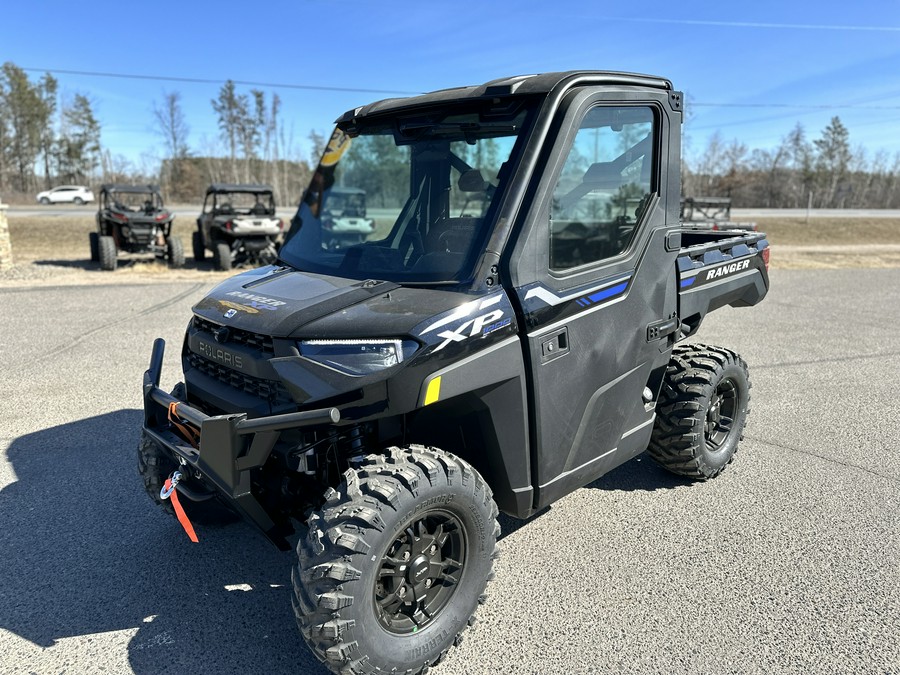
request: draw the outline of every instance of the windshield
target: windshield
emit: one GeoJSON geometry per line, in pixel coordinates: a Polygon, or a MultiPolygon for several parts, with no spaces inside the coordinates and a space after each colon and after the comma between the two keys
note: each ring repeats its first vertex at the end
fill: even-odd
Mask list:
{"type": "Polygon", "coordinates": [[[285,262],[301,270],[359,279],[374,278],[397,282],[452,283],[467,280],[487,240],[496,208],[499,203],[532,107],[527,100],[493,100],[440,110],[365,121],[350,131],[337,129],[332,136],[298,210],[280,256],[285,262]]]}
{"type": "Polygon", "coordinates": [[[116,191],[110,191],[108,198],[114,208],[120,211],[128,211],[135,212],[157,210],[162,208],[162,201],[158,193],[149,191],[145,192],[125,191],[120,192],[116,191]]]}
{"type": "Polygon", "coordinates": [[[245,192],[233,191],[229,192],[217,193],[211,205],[211,209],[217,214],[230,215],[275,215],[275,207],[272,192],[245,192]]]}

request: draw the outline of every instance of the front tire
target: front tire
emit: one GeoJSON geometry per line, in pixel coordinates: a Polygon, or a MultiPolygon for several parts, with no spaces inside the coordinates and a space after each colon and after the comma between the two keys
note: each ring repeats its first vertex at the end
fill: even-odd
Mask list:
{"type": "Polygon", "coordinates": [[[231,248],[227,242],[217,242],[215,245],[215,263],[218,270],[225,271],[230,271],[232,268],[232,263],[231,248]]]}
{"type": "Polygon", "coordinates": [[[657,416],[648,449],[650,456],[664,468],[679,475],[702,480],[717,477],[734,458],[749,413],[750,383],[747,365],[738,354],[724,348],[702,345],[675,346],[666,374],[657,406],[657,416]]]}
{"type": "Polygon", "coordinates": [[[99,262],[99,234],[96,232],[89,232],[89,241],[91,260],[93,262],[99,262]]]}
{"type": "Polygon", "coordinates": [[[167,243],[167,258],[170,268],[183,268],[185,263],[185,254],[183,244],[180,237],[170,236],[167,243]]]}
{"type": "Polygon", "coordinates": [[[40,204],[45,206],[50,204],[50,199],[47,197],[42,197],[40,200],[40,204]]]}
{"type": "Polygon", "coordinates": [[[206,251],[203,239],[203,234],[199,231],[192,232],[192,242],[193,256],[196,263],[203,262],[206,256],[206,251]]]}
{"type": "Polygon", "coordinates": [[[98,256],[101,270],[114,271],[117,265],[117,250],[114,237],[101,235],[99,238],[99,242],[98,256]]]}
{"type": "Polygon", "coordinates": [[[315,655],[335,672],[372,673],[419,673],[441,661],[450,647],[460,643],[462,630],[473,623],[473,612],[486,600],[485,589],[493,574],[493,562],[497,558],[498,512],[488,485],[466,461],[434,447],[391,448],[387,456],[368,456],[359,468],[348,470],[337,490],[329,489],[324,506],[309,518],[309,534],[297,544],[298,563],[292,574],[294,612],[302,634],[315,655]]]}

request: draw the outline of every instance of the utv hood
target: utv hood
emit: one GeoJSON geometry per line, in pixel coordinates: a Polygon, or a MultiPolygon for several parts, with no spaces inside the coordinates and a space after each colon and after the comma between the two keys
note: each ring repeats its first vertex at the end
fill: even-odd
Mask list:
{"type": "Polygon", "coordinates": [[[437,315],[450,311],[472,299],[470,295],[442,290],[403,287],[391,282],[372,280],[361,281],[297,271],[291,268],[271,266],[243,273],[223,282],[192,308],[195,314],[213,322],[252,332],[281,338],[314,337],[350,338],[389,336],[394,337],[411,334],[416,326],[437,315]]]}

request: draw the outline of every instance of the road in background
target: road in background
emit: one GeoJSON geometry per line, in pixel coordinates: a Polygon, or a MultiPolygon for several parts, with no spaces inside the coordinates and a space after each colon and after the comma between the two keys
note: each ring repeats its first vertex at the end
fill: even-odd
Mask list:
{"type": "MultiPolygon", "coordinates": [[[[96,213],[97,205],[53,205],[49,206],[31,205],[27,206],[15,205],[8,208],[9,217],[88,215],[96,213]]],[[[900,218],[900,210],[878,209],[813,209],[808,212],[810,218],[900,218]]],[[[807,218],[807,209],[732,209],[732,218],[736,220],[756,218],[807,218]]],[[[179,217],[195,219],[202,209],[202,204],[192,205],[175,204],[168,207],[179,217]]],[[[279,217],[290,219],[296,212],[296,205],[279,207],[277,211],[279,217]]],[[[399,209],[378,209],[370,206],[368,215],[373,216],[380,211],[398,213],[399,209]]]]}
{"type": "Polygon", "coordinates": [[[841,219],[870,218],[900,218],[900,210],[882,209],[812,209],[808,211],[804,209],[731,209],[732,219],[738,221],[742,219],[763,218],[818,218],[841,219]]]}
{"type": "MultiPolygon", "coordinates": [[[[872,270],[774,271],[771,295],[757,308],[717,310],[700,330],[700,339],[737,349],[750,364],[753,401],[749,426],[735,462],[716,480],[694,484],[665,473],[643,455],[558,502],[528,523],[503,518],[502,556],[478,622],[435,674],[654,672],[892,673],[900,671],[900,440],[896,377],[900,369],[900,269],[872,270]]],[[[0,671],[19,673],[325,673],[296,633],[288,588],[292,555],[278,552],[247,526],[199,530],[201,544],[190,544],[177,523],[151,504],[136,473],[136,449],[141,421],[140,382],[156,335],[169,341],[162,384],[171,387],[179,377],[179,352],[190,306],[210,290],[209,282],[160,283],[1,289],[0,381],[0,622],[0,671]]]]}

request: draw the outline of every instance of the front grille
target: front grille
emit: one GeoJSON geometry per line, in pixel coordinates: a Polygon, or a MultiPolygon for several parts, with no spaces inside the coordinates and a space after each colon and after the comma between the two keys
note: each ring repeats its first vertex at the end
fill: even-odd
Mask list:
{"type": "Polygon", "coordinates": [[[262,358],[267,358],[274,355],[274,346],[273,339],[269,336],[264,335],[236,328],[225,327],[197,316],[193,317],[193,324],[196,329],[215,335],[215,332],[224,328],[227,330],[227,339],[224,341],[217,340],[223,344],[234,343],[261,351],[262,358]]]}
{"type": "Polygon", "coordinates": [[[188,361],[191,367],[210,377],[231,387],[268,402],[271,406],[275,407],[292,404],[293,400],[283,385],[279,382],[252,377],[233,370],[217,363],[210,361],[195,353],[188,353],[188,361]]]}

